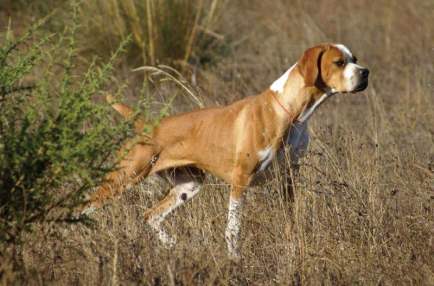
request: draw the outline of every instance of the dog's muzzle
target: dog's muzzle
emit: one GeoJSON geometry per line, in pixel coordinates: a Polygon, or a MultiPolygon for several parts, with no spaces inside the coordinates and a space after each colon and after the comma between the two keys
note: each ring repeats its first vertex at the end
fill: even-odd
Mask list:
{"type": "Polygon", "coordinates": [[[365,68],[362,68],[358,70],[359,75],[358,76],[358,83],[354,90],[351,92],[359,92],[364,90],[367,88],[368,84],[369,70],[365,68]]]}

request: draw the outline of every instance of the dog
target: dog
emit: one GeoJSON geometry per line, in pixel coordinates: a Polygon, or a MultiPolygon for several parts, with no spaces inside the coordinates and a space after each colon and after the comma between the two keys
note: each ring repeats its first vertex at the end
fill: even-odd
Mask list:
{"type": "MultiPolygon", "coordinates": [[[[247,97],[226,106],[207,108],[164,118],[148,135],[140,135],[146,123],[140,120],[135,122],[136,129],[139,134],[132,142],[128,142],[123,149],[126,154],[122,159],[118,169],[107,176],[106,181],[91,195],[86,209],[93,209],[101,206],[107,199],[120,193],[128,186],[147,176],[172,174],[171,181],[173,186],[165,198],[144,213],[144,218],[156,233],[163,244],[171,247],[176,241],[161,227],[161,223],[169,213],[191,199],[201,191],[202,172],[207,172],[223,180],[231,186],[225,237],[230,258],[234,260],[240,260],[239,242],[241,217],[244,193],[256,175],[266,170],[285,142],[291,146],[291,156],[297,160],[306,150],[308,143],[307,121],[319,105],[336,93],[355,93],[365,90],[368,85],[369,70],[357,64],[357,60],[348,48],[340,44],[325,43],[307,49],[299,60],[268,88],[259,95],[247,97]]],[[[113,108],[127,118],[133,114],[132,109],[121,103],[112,103],[113,108]]]]}

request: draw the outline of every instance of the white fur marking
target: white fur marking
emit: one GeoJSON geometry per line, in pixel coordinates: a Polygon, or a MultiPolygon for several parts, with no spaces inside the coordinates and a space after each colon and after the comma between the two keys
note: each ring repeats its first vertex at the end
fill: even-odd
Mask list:
{"type": "Polygon", "coordinates": [[[348,63],[345,68],[343,74],[345,78],[345,79],[349,80],[350,79],[354,76],[356,69],[356,65],[352,63],[348,63]]]}
{"type": "Polygon", "coordinates": [[[200,186],[195,182],[186,182],[188,183],[183,183],[176,186],[170,191],[171,195],[175,196],[175,200],[173,204],[172,204],[161,212],[152,217],[148,220],[148,224],[156,231],[160,240],[164,246],[168,247],[172,247],[176,243],[176,239],[170,236],[160,225],[167,215],[171,213],[175,209],[196,195],[200,190],[200,186]],[[186,199],[184,200],[181,198],[182,194],[186,194],[186,199]]]}
{"type": "Polygon", "coordinates": [[[85,215],[89,215],[93,213],[96,209],[94,206],[91,206],[87,208],[82,211],[81,214],[85,215]]]}
{"type": "Polygon", "coordinates": [[[177,188],[176,193],[177,198],[175,208],[187,201],[191,198],[196,194],[198,190],[198,186],[196,183],[192,182],[188,182],[188,183],[181,184],[175,187],[177,188]],[[181,197],[183,193],[186,194],[186,200],[182,200],[181,197]]]}
{"type": "Polygon", "coordinates": [[[303,113],[298,117],[297,121],[302,122],[304,122],[308,120],[311,116],[315,110],[329,95],[326,93],[324,93],[320,98],[320,99],[315,102],[309,109],[303,111],[303,113]]]}
{"type": "Polygon", "coordinates": [[[356,74],[358,70],[362,69],[362,67],[354,63],[348,63],[345,68],[343,73],[344,77],[346,80],[346,89],[349,91],[353,90],[356,86],[357,84],[357,79],[356,74]]]}
{"type": "Polygon", "coordinates": [[[265,169],[269,164],[273,158],[274,156],[274,151],[271,146],[269,146],[264,149],[259,151],[258,152],[259,161],[261,162],[261,167],[260,165],[259,171],[264,171],[265,169]]]}
{"type": "Polygon", "coordinates": [[[345,45],[341,44],[335,44],[335,48],[336,47],[346,55],[347,57],[352,58],[353,56],[351,52],[345,45]]]}
{"type": "Polygon", "coordinates": [[[168,234],[165,230],[161,228],[160,223],[156,223],[152,222],[153,223],[149,223],[149,224],[154,230],[158,235],[158,237],[161,242],[166,248],[170,248],[174,246],[176,243],[176,239],[168,234]]]}
{"type": "Polygon", "coordinates": [[[228,215],[228,220],[227,227],[225,233],[225,238],[230,255],[234,258],[239,258],[239,254],[238,243],[240,231],[240,225],[242,206],[242,201],[234,199],[235,198],[230,197],[228,215]]]}
{"type": "Polygon", "coordinates": [[[175,197],[175,203],[171,205],[162,212],[160,213],[155,217],[150,220],[151,223],[155,223],[158,224],[162,222],[168,214],[172,212],[175,209],[190,199],[195,195],[197,194],[200,188],[199,187],[197,183],[193,182],[189,182],[187,183],[183,183],[176,186],[170,191],[175,197]],[[186,200],[182,200],[180,196],[184,193],[187,195],[186,200]]]}
{"type": "Polygon", "coordinates": [[[284,74],[275,81],[274,81],[270,87],[270,91],[271,90],[277,93],[282,93],[284,90],[285,85],[288,79],[288,77],[291,71],[296,65],[295,63],[294,65],[287,70],[284,74]]]}

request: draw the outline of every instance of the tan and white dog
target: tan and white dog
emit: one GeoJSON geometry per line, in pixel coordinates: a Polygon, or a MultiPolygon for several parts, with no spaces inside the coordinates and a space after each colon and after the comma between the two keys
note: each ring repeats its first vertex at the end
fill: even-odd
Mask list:
{"type": "MultiPolygon", "coordinates": [[[[101,206],[106,199],[122,192],[126,186],[136,182],[140,179],[153,174],[172,174],[173,187],[162,201],[144,213],[145,220],[157,233],[161,241],[168,246],[175,242],[161,227],[161,223],[167,215],[199,193],[201,189],[201,176],[196,176],[197,172],[206,171],[230,184],[231,188],[230,194],[227,226],[225,235],[230,257],[236,260],[240,258],[239,249],[240,222],[243,203],[243,194],[257,173],[265,170],[285,141],[291,145],[293,159],[298,158],[306,149],[308,141],[307,121],[315,109],[333,94],[363,91],[367,87],[369,71],[356,63],[356,59],[346,46],[338,44],[321,44],[305,51],[302,57],[265,91],[258,95],[245,98],[227,106],[202,109],[165,118],[148,136],[140,135],[125,147],[128,152],[121,162],[119,169],[109,174],[105,184],[99,187],[90,199],[87,207],[92,209],[101,206]]],[[[114,102],[113,107],[127,118],[133,112],[128,106],[114,102]]],[[[144,123],[137,120],[136,127],[140,133],[144,123]]]]}

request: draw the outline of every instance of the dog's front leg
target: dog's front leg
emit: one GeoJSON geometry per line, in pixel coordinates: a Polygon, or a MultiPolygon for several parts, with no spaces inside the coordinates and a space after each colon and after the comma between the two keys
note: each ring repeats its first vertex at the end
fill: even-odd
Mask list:
{"type": "Polygon", "coordinates": [[[227,226],[225,233],[225,238],[229,252],[229,256],[232,260],[236,261],[240,261],[239,242],[240,231],[241,223],[241,215],[243,204],[243,198],[238,198],[233,197],[231,191],[231,195],[229,201],[228,219],[227,226]]]}
{"type": "Polygon", "coordinates": [[[248,176],[236,176],[238,177],[232,185],[232,188],[230,193],[228,213],[228,220],[226,229],[225,234],[225,238],[227,245],[230,259],[237,262],[241,259],[240,250],[239,240],[241,224],[242,211],[244,199],[244,191],[248,184],[249,180],[248,176]]]}

